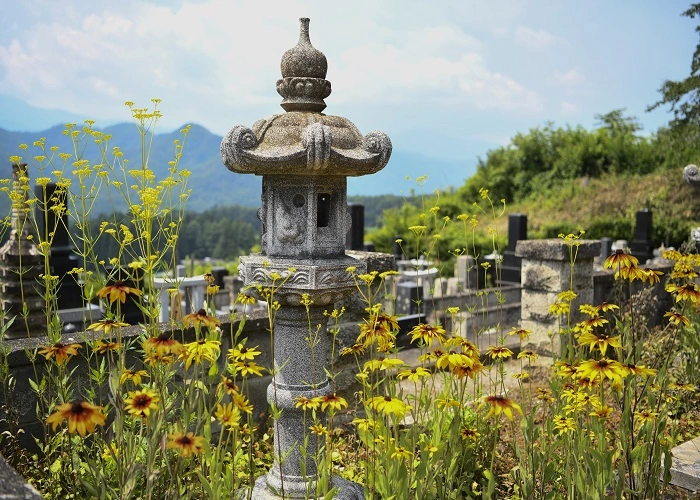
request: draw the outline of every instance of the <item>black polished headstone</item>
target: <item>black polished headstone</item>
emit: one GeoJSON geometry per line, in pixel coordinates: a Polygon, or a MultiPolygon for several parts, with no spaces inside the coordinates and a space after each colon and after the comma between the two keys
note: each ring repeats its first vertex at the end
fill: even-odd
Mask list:
{"type": "Polygon", "coordinates": [[[636,221],[634,239],[630,244],[631,253],[638,259],[641,265],[645,264],[647,260],[653,258],[652,227],[652,211],[648,209],[643,209],[636,212],[636,221]]]}
{"type": "Polygon", "coordinates": [[[345,246],[346,250],[364,250],[364,206],[360,204],[352,204],[348,204],[348,210],[351,217],[351,226],[346,236],[346,241],[345,246]]]}
{"type": "Polygon", "coordinates": [[[503,256],[503,261],[501,265],[501,276],[500,281],[503,283],[521,283],[521,259],[515,255],[515,249],[517,241],[523,240],[527,239],[527,214],[515,213],[517,214],[509,214],[508,219],[508,247],[503,256]]]}

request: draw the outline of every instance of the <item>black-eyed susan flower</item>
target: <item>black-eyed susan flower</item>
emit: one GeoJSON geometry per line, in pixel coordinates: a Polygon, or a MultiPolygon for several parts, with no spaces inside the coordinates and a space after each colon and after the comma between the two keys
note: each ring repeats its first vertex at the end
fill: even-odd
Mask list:
{"type": "Polygon", "coordinates": [[[78,354],[77,350],[83,347],[79,344],[67,344],[57,343],[50,346],[45,346],[39,349],[38,353],[44,355],[45,359],[50,360],[51,358],[55,358],[57,365],[64,365],[71,357],[78,354]]]}
{"type": "Polygon", "coordinates": [[[576,324],[573,329],[576,332],[591,332],[595,328],[601,327],[609,322],[608,320],[602,317],[596,316],[587,319],[576,324]]]}
{"type": "Polygon", "coordinates": [[[221,381],[219,384],[219,388],[223,390],[227,394],[232,396],[240,391],[238,387],[233,380],[225,376],[221,376],[221,381]]]}
{"type": "Polygon", "coordinates": [[[68,420],[68,429],[69,433],[77,433],[82,437],[94,431],[96,425],[104,425],[106,417],[102,412],[102,407],[93,405],[88,402],[77,402],[65,403],[56,406],[56,411],[47,418],[47,424],[51,424],[54,431],[63,420],[68,420]]]}
{"type": "Polygon", "coordinates": [[[394,415],[400,418],[403,418],[410,408],[410,407],[398,398],[393,398],[390,396],[377,396],[370,399],[367,404],[372,410],[388,415],[394,415]]]}
{"type": "Polygon", "coordinates": [[[111,318],[105,318],[97,322],[93,323],[87,327],[88,330],[92,330],[99,331],[101,330],[105,332],[105,334],[109,334],[113,328],[118,328],[131,326],[129,324],[121,322],[111,318]]]}
{"type": "Polygon", "coordinates": [[[606,419],[610,417],[614,411],[612,407],[603,404],[599,404],[594,407],[594,411],[590,412],[590,416],[594,416],[600,419],[606,419]]]}
{"type": "Polygon", "coordinates": [[[167,439],[166,448],[178,450],[181,456],[185,457],[198,454],[202,452],[204,448],[204,436],[197,436],[192,432],[188,432],[186,433],[176,433],[168,434],[167,439]]]}
{"type": "Polygon", "coordinates": [[[486,416],[487,419],[493,416],[497,417],[503,412],[509,420],[513,421],[513,409],[523,415],[523,412],[520,406],[514,401],[502,395],[495,395],[493,396],[488,396],[483,398],[482,405],[487,404],[490,408],[486,416]]]}
{"type": "Polygon", "coordinates": [[[458,347],[462,354],[464,354],[476,360],[480,358],[480,352],[477,346],[473,343],[465,338],[458,335],[454,335],[445,341],[444,344],[445,348],[452,350],[458,347]]]}
{"type": "Polygon", "coordinates": [[[236,302],[245,305],[253,305],[257,304],[257,299],[253,296],[242,293],[239,293],[236,298],[236,302]]]}
{"type": "Polygon", "coordinates": [[[328,428],[323,425],[319,424],[314,424],[309,427],[310,432],[315,435],[322,436],[329,435],[329,431],[328,428]]]}
{"type": "Polygon", "coordinates": [[[459,380],[466,376],[472,379],[485,368],[483,364],[479,361],[475,361],[471,366],[467,366],[459,365],[455,366],[450,370],[452,374],[456,376],[459,380]]]}
{"type": "Polygon", "coordinates": [[[581,379],[585,378],[589,378],[594,382],[599,376],[602,381],[605,377],[613,382],[622,383],[622,379],[626,377],[629,373],[626,367],[618,361],[612,360],[606,358],[602,358],[598,360],[588,360],[581,363],[577,371],[577,378],[581,379]]]}
{"type": "Polygon", "coordinates": [[[525,340],[532,334],[531,330],[515,327],[513,327],[509,333],[509,335],[517,335],[519,336],[521,340],[525,340]]]}
{"type": "Polygon", "coordinates": [[[437,398],[435,401],[439,409],[452,408],[457,408],[461,407],[461,403],[457,400],[453,398],[447,397],[443,398],[437,398]]]}
{"type": "Polygon", "coordinates": [[[118,350],[122,347],[122,343],[110,342],[104,342],[98,339],[93,345],[93,351],[99,354],[104,354],[110,351],[114,351],[118,350]]]}
{"type": "Polygon", "coordinates": [[[208,316],[205,310],[203,308],[194,313],[191,313],[183,317],[183,322],[186,327],[193,325],[197,328],[202,326],[202,325],[212,329],[215,328],[221,324],[221,321],[216,318],[217,317],[208,316]]]}
{"type": "Polygon", "coordinates": [[[493,360],[500,359],[507,359],[513,356],[514,353],[508,348],[504,346],[499,345],[495,346],[491,346],[485,351],[493,360]]]}
{"type": "Polygon", "coordinates": [[[620,336],[609,337],[606,333],[598,331],[594,333],[589,331],[582,334],[578,338],[579,345],[587,346],[591,349],[598,348],[604,357],[608,348],[608,347],[617,348],[623,348],[620,340],[620,336]]]}
{"type": "Polygon", "coordinates": [[[364,345],[359,343],[356,343],[352,345],[341,349],[340,354],[342,356],[346,356],[352,354],[358,356],[364,354],[366,349],[364,345]]]}
{"type": "Polygon", "coordinates": [[[319,408],[321,403],[319,399],[315,398],[310,398],[306,396],[298,396],[295,400],[295,407],[303,409],[304,411],[311,410],[315,410],[319,408]]]}
{"type": "Polygon", "coordinates": [[[646,276],[643,269],[636,266],[623,266],[619,267],[614,276],[615,279],[619,279],[619,278],[628,280],[632,282],[636,280],[642,280],[646,276]]]}
{"type": "Polygon", "coordinates": [[[667,312],[663,315],[668,318],[669,322],[679,326],[681,325],[688,326],[690,325],[690,321],[687,317],[680,313],[673,311],[667,312]]]}
{"type": "Polygon", "coordinates": [[[617,249],[616,252],[611,255],[605,260],[604,264],[604,268],[609,269],[617,269],[623,267],[629,267],[636,266],[640,263],[637,258],[630,254],[625,253],[622,249],[617,249]]]}
{"type": "Polygon", "coordinates": [[[243,361],[247,360],[252,361],[256,357],[262,353],[258,350],[258,346],[250,347],[250,348],[241,343],[240,342],[237,346],[228,350],[228,358],[235,362],[238,361],[243,361]]]}
{"type": "Polygon", "coordinates": [[[125,408],[128,413],[138,416],[147,417],[150,415],[150,411],[158,408],[158,403],[160,399],[156,392],[147,388],[141,390],[133,391],[129,391],[129,396],[125,400],[125,408]]]}
{"type": "Polygon", "coordinates": [[[192,363],[200,364],[204,361],[207,361],[211,363],[216,362],[220,353],[220,341],[204,339],[185,344],[184,349],[179,357],[185,361],[185,369],[189,369],[192,363]]]}
{"type": "Polygon", "coordinates": [[[364,364],[363,371],[367,372],[380,370],[385,371],[403,366],[405,363],[401,360],[397,358],[380,357],[375,359],[369,360],[364,364]]]}
{"type": "Polygon", "coordinates": [[[689,301],[693,303],[700,303],[700,289],[696,283],[687,283],[683,285],[678,285],[670,283],[665,286],[666,291],[675,295],[675,302],[685,301],[689,301]]]}
{"type": "Polygon", "coordinates": [[[358,429],[365,432],[372,429],[376,426],[376,422],[374,420],[366,418],[354,418],[351,423],[357,426],[358,429]]]}
{"type": "Polygon", "coordinates": [[[460,437],[464,440],[470,439],[471,440],[476,441],[480,437],[480,433],[475,429],[474,428],[462,427],[460,430],[460,437]]]}
{"type": "Polygon", "coordinates": [[[597,306],[596,307],[599,312],[608,312],[613,311],[619,309],[619,308],[620,307],[615,304],[611,304],[607,302],[603,302],[597,306]]]}
{"type": "Polygon", "coordinates": [[[512,378],[519,380],[525,380],[529,378],[530,377],[529,373],[525,372],[520,372],[512,375],[512,378]]]}
{"type": "Polygon", "coordinates": [[[435,350],[435,354],[438,355],[436,365],[440,369],[447,369],[452,371],[457,367],[472,367],[476,361],[476,359],[462,352],[457,352],[452,350],[446,353],[435,350]]]}
{"type": "Polygon", "coordinates": [[[585,314],[591,317],[595,317],[599,316],[599,309],[589,304],[581,304],[579,307],[579,311],[583,314],[585,314]]]}
{"type": "Polygon", "coordinates": [[[650,422],[654,420],[658,417],[659,413],[646,409],[645,410],[635,411],[634,414],[635,419],[641,423],[645,423],[650,422]]]}
{"type": "Polygon", "coordinates": [[[142,377],[149,377],[149,373],[144,370],[140,370],[124,369],[120,376],[120,383],[123,384],[127,381],[131,382],[135,385],[141,385],[142,381],[142,377]]]}
{"type": "Polygon", "coordinates": [[[566,290],[561,292],[560,292],[557,297],[557,301],[570,302],[571,302],[577,298],[579,296],[572,290],[566,290]]]}
{"type": "Polygon", "coordinates": [[[537,353],[531,350],[523,350],[518,353],[517,358],[517,359],[526,358],[531,362],[532,362],[536,361],[538,357],[537,353]]]}
{"type": "Polygon", "coordinates": [[[412,343],[420,339],[425,345],[429,346],[434,342],[444,342],[446,332],[443,327],[439,325],[420,324],[413,328],[413,329],[410,333],[412,337],[411,340],[412,343]]]}
{"type": "Polygon", "coordinates": [[[544,388],[537,388],[537,399],[538,399],[547,403],[551,403],[555,401],[555,399],[552,394],[551,390],[544,388]]]}
{"type": "Polygon", "coordinates": [[[403,447],[397,445],[391,455],[391,458],[404,459],[410,459],[413,457],[413,453],[407,449],[403,447]]]}
{"type": "Polygon", "coordinates": [[[239,408],[232,403],[226,404],[217,404],[214,415],[224,428],[232,429],[239,426],[241,419],[241,414],[239,408]]]}
{"type": "Polygon", "coordinates": [[[337,395],[336,393],[332,393],[314,398],[313,399],[319,402],[322,410],[330,409],[338,411],[343,408],[347,408],[348,404],[346,400],[342,397],[337,395]]]}
{"type": "Polygon", "coordinates": [[[253,407],[250,403],[247,397],[240,393],[236,393],[232,395],[233,399],[233,402],[240,411],[245,413],[252,414],[253,407]]]}
{"type": "Polygon", "coordinates": [[[360,333],[357,339],[357,343],[361,344],[367,347],[375,344],[381,352],[387,352],[394,346],[395,338],[395,333],[398,329],[398,324],[395,316],[383,315],[384,314],[377,315],[373,314],[360,325],[360,333]]]}
{"type": "Polygon", "coordinates": [[[557,374],[561,377],[566,378],[571,378],[577,373],[578,367],[575,365],[560,361],[555,362],[555,369],[557,370],[557,374]]]}
{"type": "Polygon", "coordinates": [[[253,361],[238,361],[232,365],[235,373],[244,376],[254,375],[259,376],[263,375],[264,368],[253,361]]]}
{"type": "Polygon", "coordinates": [[[647,267],[642,270],[642,278],[641,278],[643,282],[649,281],[649,285],[650,284],[660,283],[660,278],[664,273],[660,271],[652,269],[647,267]]]}
{"type": "Polygon", "coordinates": [[[122,304],[126,302],[126,295],[129,294],[140,296],[144,293],[136,288],[128,286],[121,280],[117,280],[113,284],[105,286],[96,292],[96,296],[103,298],[109,297],[109,302],[113,303],[118,299],[122,304]]]}
{"type": "Polygon", "coordinates": [[[652,376],[656,374],[656,370],[642,365],[637,365],[630,363],[624,365],[630,374],[644,377],[648,376],[652,376]]]}
{"type": "Polygon", "coordinates": [[[562,415],[555,415],[552,419],[553,424],[555,429],[559,431],[559,434],[566,434],[572,432],[576,430],[576,424],[573,418],[562,415]]]}
{"type": "Polygon", "coordinates": [[[570,311],[570,304],[566,302],[557,302],[550,305],[548,309],[549,313],[556,316],[560,316],[567,315],[570,311]]]}
{"type": "Polygon", "coordinates": [[[144,352],[148,353],[152,351],[161,356],[172,355],[179,356],[183,349],[182,343],[172,338],[171,332],[164,332],[156,337],[152,337],[145,340],[143,344],[144,352]]]}
{"type": "Polygon", "coordinates": [[[398,379],[406,379],[413,382],[418,382],[421,378],[429,376],[431,372],[423,367],[419,367],[408,370],[403,370],[398,373],[398,379]]]}

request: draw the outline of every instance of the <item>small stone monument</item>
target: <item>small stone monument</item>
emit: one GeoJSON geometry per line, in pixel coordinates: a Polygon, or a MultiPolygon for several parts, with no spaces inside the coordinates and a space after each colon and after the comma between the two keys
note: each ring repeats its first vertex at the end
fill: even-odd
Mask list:
{"type": "MultiPolygon", "coordinates": [[[[229,131],[221,145],[222,162],[233,172],[262,175],[262,207],[259,212],[262,225],[262,253],[240,258],[239,273],[252,293],[256,293],[256,286],[269,287],[275,282],[274,300],[280,304],[274,318],[274,378],[267,391],[267,399],[283,412],[274,425],[274,464],[271,471],[256,482],[252,495],[253,499],[302,498],[314,495],[319,463],[316,459],[317,437],[309,431],[301,409],[294,407],[298,397],[322,397],[333,393],[333,388],[324,371],[330,358],[331,336],[325,331],[324,311],[355,291],[355,282],[347,268],[353,266],[361,273],[364,265],[345,254],[346,237],[351,221],[347,208],[347,177],[370,174],[381,170],[388,162],[392,147],[389,138],[383,132],[373,131],[363,137],[355,126],[345,118],[321,114],[326,106],[324,99],[331,94],[331,83],[326,80],[327,58],[309,43],[309,18],[302,18],[299,43],[283,55],[281,66],[282,78],[277,83],[277,91],[283,98],[281,105],[287,112],[257,121],[252,128],[237,125],[229,131]],[[324,325],[316,345],[312,348],[307,340],[310,326],[315,329],[317,325],[324,325]],[[312,301],[308,308],[301,301],[312,301]],[[309,453],[302,453],[305,442],[309,453]]],[[[336,499],[362,499],[364,490],[358,485],[334,476],[331,485],[340,489],[336,499]]]]}
{"type": "Polygon", "coordinates": [[[6,338],[12,339],[41,336],[46,335],[47,328],[45,312],[46,303],[42,297],[40,285],[37,281],[44,272],[44,259],[30,235],[30,208],[27,202],[27,194],[29,190],[29,182],[26,164],[12,164],[13,187],[10,237],[0,250],[0,283],[1,297],[0,302],[5,315],[5,322],[15,315],[15,320],[5,333],[6,338]],[[26,305],[26,314],[22,315],[26,305]]]}
{"type": "MultiPolygon", "coordinates": [[[[685,167],[683,174],[685,181],[690,185],[696,188],[696,189],[700,189],[700,170],[697,165],[692,165],[692,164],[685,167]]],[[[700,252],[700,227],[696,227],[691,230],[691,238],[695,243],[697,252],[700,252]]]]}

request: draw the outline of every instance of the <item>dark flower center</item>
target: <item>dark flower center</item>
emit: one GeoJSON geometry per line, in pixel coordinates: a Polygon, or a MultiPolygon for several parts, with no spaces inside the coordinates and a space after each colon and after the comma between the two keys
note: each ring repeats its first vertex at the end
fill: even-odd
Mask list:
{"type": "Polygon", "coordinates": [[[393,399],[389,396],[385,396],[384,399],[387,402],[391,402],[392,400],[393,399]]]}
{"type": "Polygon", "coordinates": [[[148,406],[150,403],[151,398],[149,396],[145,395],[138,395],[134,400],[134,406],[141,407],[148,406]]]}
{"type": "Polygon", "coordinates": [[[206,312],[202,307],[201,309],[197,311],[197,315],[200,316],[206,316],[206,312]]]}
{"type": "Polygon", "coordinates": [[[70,414],[74,416],[78,416],[82,415],[85,411],[85,409],[82,404],[82,403],[79,402],[75,402],[71,404],[70,413],[70,414]]]}
{"type": "Polygon", "coordinates": [[[181,446],[187,446],[192,444],[192,440],[187,436],[182,436],[178,441],[181,446]]]}
{"type": "Polygon", "coordinates": [[[162,333],[156,338],[160,341],[166,341],[170,339],[170,333],[166,332],[162,333]]]}

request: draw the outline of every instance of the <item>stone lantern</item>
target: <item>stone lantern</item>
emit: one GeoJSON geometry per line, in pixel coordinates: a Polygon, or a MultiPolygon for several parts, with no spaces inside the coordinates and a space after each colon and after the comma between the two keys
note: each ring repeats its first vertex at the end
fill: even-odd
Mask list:
{"type": "MultiPolygon", "coordinates": [[[[392,148],[389,138],[383,132],[373,131],[364,136],[348,119],[323,114],[332,85],[326,80],[327,64],[325,56],[311,45],[309,37],[309,18],[302,18],[299,43],[283,55],[281,65],[282,78],[277,83],[277,91],[283,98],[281,105],[286,112],[257,121],[252,128],[237,126],[231,129],[221,143],[222,162],[233,172],[262,175],[262,207],[259,212],[262,228],[262,253],[240,258],[239,272],[247,285],[268,287],[275,282],[274,300],[281,304],[274,317],[274,376],[267,392],[268,401],[283,411],[274,426],[275,461],[271,471],[256,482],[252,498],[304,498],[314,494],[318,470],[315,453],[317,443],[295,402],[298,397],[317,397],[332,394],[333,388],[325,373],[330,358],[331,337],[326,330],[324,312],[354,291],[356,283],[347,268],[353,265],[358,273],[364,271],[360,262],[345,255],[345,242],[351,220],[347,207],[347,177],[370,174],[381,170],[388,162],[392,148]],[[307,339],[318,325],[324,325],[313,348],[307,339]],[[308,449],[306,456],[301,448],[306,441],[308,449]],[[309,307],[301,303],[310,299],[309,307]]],[[[362,487],[334,476],[331,485],[341,490],[336,498],[345,499],[363,498],[362,487]]]]}

